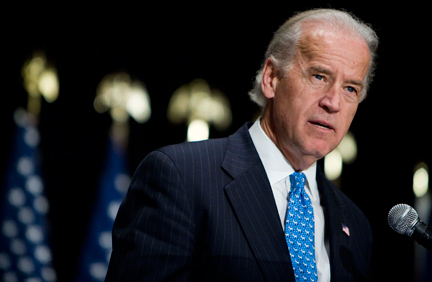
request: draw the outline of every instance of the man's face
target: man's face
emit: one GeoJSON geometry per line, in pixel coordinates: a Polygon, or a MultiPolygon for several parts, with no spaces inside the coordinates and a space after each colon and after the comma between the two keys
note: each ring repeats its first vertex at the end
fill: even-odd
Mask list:
{"type": "Polygon", "coordinates": [[[273,81],[274,91],[267,103],[269,107],[269,119],[265,120],[263,128],[296,169],[306,169],[305,164],[310,165],[336,148],[348,130],[359,104],[365,76],[368,70],[370,58],[369,50],[365,42],[344,32],[327,30],[318,27],[305,32],[301,38],[298,51],[291,68],[283,77],[275,77],[273,81]]]}

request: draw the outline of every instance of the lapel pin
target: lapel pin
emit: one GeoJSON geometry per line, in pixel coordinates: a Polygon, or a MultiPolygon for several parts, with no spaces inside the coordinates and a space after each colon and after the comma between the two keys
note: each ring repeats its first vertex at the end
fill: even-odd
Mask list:
{"type": "Polygon", "coordinates": [[[348,236],[350,236],[350,232],[348,227],[344,224],[342,224],[342,231],[348,236]]]}

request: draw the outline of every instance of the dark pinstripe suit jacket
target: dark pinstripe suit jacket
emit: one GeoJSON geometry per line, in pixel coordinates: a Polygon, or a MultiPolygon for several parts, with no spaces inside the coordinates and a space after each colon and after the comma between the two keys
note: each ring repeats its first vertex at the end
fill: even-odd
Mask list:
{"type": "MultiPolygon", "coordinates": [[[[245,125],[234,134],[227,138],[169,146],[150,153],[137,168],[127,195],[120,208],[113,230],[113,249],[106,281],[294,281],[289,253],[269,182],[264,169],[248,132],[248,125],[245,125]]],[[[337,188],[330,183],[318,168],[317,181],[325,209],[326,225],[330,246],[331,281],[365,281],[369,272],[372,236],[368,221],[360,210],[337,188]],[[349,227],[350,237],[342,231],[342,223],[349,227]]]]}

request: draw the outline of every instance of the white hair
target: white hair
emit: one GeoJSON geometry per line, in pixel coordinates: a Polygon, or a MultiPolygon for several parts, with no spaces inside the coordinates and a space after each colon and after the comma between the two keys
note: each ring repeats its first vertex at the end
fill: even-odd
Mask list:
{"type": "Polygon", "coordinates": [[[261,88],[262,76],[263,68],[266,60],[270,58],[277,69],[284,73],[288,72],[291,66],[297,50],[297,45],[303,31],[304,24],[313,22],[318,23],[322,26],[327,26],[351,32],[354,35],[356,35],[365,40],[370,52],[370,62],[368,71],[364,82],[365,86],[361,93],[361,100],[365,99],[368,87],[374,75],[376,52],[378,45],[378,38],[375,32],[367,25],[354,16],[344,11],[331,9],[316,9],[299,13],[287,20],[275,33],[269,45],[265,54],[265,58],[260,69],[257,73],[255,80],[254,87],[249,93],[250,98],[262,108],[266,105],[266,100],[261,88]]]}

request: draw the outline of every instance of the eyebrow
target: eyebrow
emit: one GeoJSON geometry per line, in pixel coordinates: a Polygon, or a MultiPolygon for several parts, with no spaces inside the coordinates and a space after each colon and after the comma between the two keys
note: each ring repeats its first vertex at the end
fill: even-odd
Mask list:
{"type": "Polygon", "coordinates": [[[312,66],[308,69],[310,70],[308,71],[315,72],[331,75],[333,74],[333,72],[325,68],[317,66],[312,66]]]}
{"type": "MultiPolygon", "coordinates": [[[[329,75],[333,75],[333,73],[331,70],[318,66],[311,66],[309,69],[310,72],[316,72],[329,75]]],[[[347,83],[359,86],[362,90],[364,87],[364,83],[363,81],[353,80],[347,80],[346,83],[347,83]]]]}

